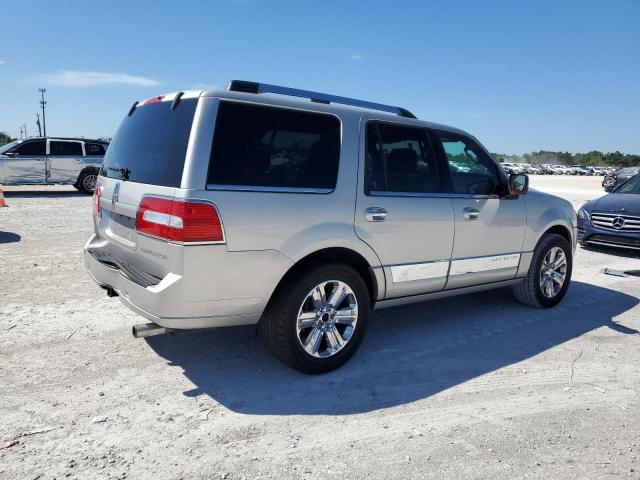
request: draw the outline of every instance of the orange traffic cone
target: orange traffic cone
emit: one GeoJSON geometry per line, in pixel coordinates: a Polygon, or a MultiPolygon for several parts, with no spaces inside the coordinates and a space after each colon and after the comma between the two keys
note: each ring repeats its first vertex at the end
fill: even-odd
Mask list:
{"type": "Polygon", "coordinates": [[[0,207],[8,207],[5,200],[2,188],[0,186],[0,207]]]}

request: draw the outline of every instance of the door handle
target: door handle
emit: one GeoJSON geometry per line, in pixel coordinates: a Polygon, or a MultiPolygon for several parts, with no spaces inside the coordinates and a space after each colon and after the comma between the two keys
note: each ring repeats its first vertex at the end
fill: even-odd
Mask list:
{"type": "Polygon", "coordinates": [[[463,215],[465,219],[470,220],[476,220],[479,216],[480,212],[475,208],[469,207],[463,209],[463,215]]]}
{"type": "Polygon", "coordinates": [[[365,210],[365,217],[367,221],[372,222],[381,222],[386,220],[388,216],[388,213],[386,209],[379,207],[370,207],[365,210]]]}

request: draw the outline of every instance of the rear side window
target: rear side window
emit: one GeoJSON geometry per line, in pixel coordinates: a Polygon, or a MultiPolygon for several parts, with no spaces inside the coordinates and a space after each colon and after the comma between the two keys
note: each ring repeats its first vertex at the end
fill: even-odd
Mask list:
{"type": "Polygon", "coordinates": [[[82,156],[82,146],[80,142],[54,141],[50,141],[50,155],[57,156],[82,156]]]}
{"type": "Polygon", "coordinates": [[[186,99],[179,102],[174,110],[170,108],[171,102],[166,101],[139,106],[123,120],[105,154],[101,175],[114,178],[149,184],[174,187],[180,186],[193,119],[198,99],[186,99]]]}
{"type": "Polygon", "coordinates": [[[435,159],[433,157],[426,130],[418,128],[374,122],[369,122],[367,126],[366,171],[366,192],[384,192],[430,193],[439,192],[439,185],[435,159]]]}
{"type": "Polygon", "coordinates": [[[208,178],[208,184],[229,186],[297,188],[304,188],[329,190],[336,187],[340,149],[340,122],[335,116],[285,109],[221,101],[218,111],[208,178]]]}
{"type": "Polygon", "coordinates": [[[87,156],[103,156],[105,153],[105,147],[103,144],[89,143],[85,143],[85,151],[87,156]]]}
{"type": "Polygon", "coordinates": [[[36,140],[32,141],[25,142],[20,145],[11,150],[21,156],[45,156],[45,140],[36,140]]]}

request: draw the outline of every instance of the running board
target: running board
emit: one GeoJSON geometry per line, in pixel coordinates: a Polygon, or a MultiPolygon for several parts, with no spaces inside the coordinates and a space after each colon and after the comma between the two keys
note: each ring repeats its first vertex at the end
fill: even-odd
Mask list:
{"type": "Polygon", "coordinates": [[[453,296],[478,292],[488,290],[502,288],[514,285],[522,281],[524,277],[510,280],[495,282],[479,285],[459,288],[409,296],[387,299],[376,302],[374,309],[380,309],[416,303],[453,296]]]}

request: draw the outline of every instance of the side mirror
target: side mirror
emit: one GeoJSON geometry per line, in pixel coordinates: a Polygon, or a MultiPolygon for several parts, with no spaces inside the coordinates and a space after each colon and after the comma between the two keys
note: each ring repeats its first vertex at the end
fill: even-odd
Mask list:
{"type": "Polygon", "coordinates": [[[516,195],[514,196],[525,195],[528,191],[529,183],[529,179],[528,175],[524,174],[511,174],[509,177],[509,185],[510,195],[516,195]]]}
{"type": "Polygon", "coordinates": [[[614,190],[614,186],[608,186],[604,187],[605,192],[610,193],[614,190]]]}

